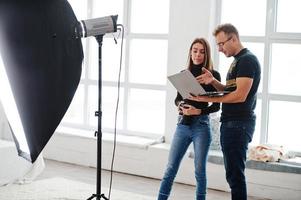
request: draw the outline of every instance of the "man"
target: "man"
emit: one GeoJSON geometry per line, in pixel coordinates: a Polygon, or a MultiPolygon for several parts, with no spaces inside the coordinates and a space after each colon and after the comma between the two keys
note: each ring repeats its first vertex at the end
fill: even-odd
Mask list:
{"type": "Polygon", "coordinates": [[[245,176],[245,169],[246,155],[249,142],[251,142],[255,127],[256,116],[255,115],[254,110],[256,106],[257,92],[261,75],[260,65],[257,58],[247,49],[241,44],[237,29],[232,24],[222,24],[217,27],[213,34],[215,37],[219,52],[224,53],[226,57],[234,56],[234,60],[229,69],[226,79],[226,85],[224,85],[213,77],[209,71],[204,69],[203,74],[198,77],[199,82],[213,85],[218,91],[230,91],[232,92],[221,97],[214,97],[194,96],[189,98],[196,101],[215,102],[222,102],[221,125],[220,129],[221,133],[220,139],[223,155],[227,181],[231,189],[232,200],[247,200],[247,192],[245,176]]]}

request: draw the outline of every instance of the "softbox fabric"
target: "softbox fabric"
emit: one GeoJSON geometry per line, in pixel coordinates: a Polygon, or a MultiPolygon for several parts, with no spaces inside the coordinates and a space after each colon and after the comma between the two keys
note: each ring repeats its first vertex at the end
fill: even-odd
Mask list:
{"type": "MultiPolygon", "coordinates": [[[[18,148],[18,138],[14,138],[19,154],[32,162],[34,162],[49,140],[65,114],[71,102],[77,88],[80,79],[83,54],[81,40],[74,37],[74,27],[77,21],[76,17],[68,1],[64,0],[0,0],[0,51],[6,72],[19,113],[25,134],[29,149],[31,155],[27,155],[18,148]]],[[[10,126],[14,126],[13,122],[9,122],[10,126]]]]}

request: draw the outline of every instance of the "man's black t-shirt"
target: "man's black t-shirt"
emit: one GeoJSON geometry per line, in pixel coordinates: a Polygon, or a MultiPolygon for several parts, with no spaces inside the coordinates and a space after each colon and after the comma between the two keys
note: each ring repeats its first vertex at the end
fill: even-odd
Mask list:
{"type": "Polygon", "coordinates": [[[256,106],[257,92],[260,81],[261,75],[261,70],[259,62],[256,56],[249,51],[249,50],[245,48],[240,51],[234,58],[235,58],[228,71],[226,82],[226,89],[224,90],[230,91],[234,91],[236,88],[236,78],[243,77],[247,77],[253,79],[253,83],[245,102],[237,103],[223,103],[222,106],[221,122],[232,120],[246,120],[255,118],[254,110],[256,106]]]}

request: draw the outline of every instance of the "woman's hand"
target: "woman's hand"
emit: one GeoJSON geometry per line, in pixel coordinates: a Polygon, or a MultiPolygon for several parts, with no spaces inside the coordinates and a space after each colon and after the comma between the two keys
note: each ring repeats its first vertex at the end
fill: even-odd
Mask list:
{"type": "Polygon", "coordinates": [[[200,115],[201,113],[201,109],[198,109],[191,105],[186,104],[182,104],[180,107],[181,111],[182,109],[182,114],[185,115],[189,116],[190,115],[200,115]]]}
{"type": "Polygon", "coordinates": [[[186,103],[184,101],[180,101],[178,104],[178,110],[179,114],[183,115],[181,114],[183,114],[182,108],[182,104],[183,105],[186,103]]]}

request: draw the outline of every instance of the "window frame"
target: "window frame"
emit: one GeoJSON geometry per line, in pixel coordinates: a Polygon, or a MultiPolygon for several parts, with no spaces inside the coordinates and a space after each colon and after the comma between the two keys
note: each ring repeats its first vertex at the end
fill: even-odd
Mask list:
{"type": "MultiPolygon", "coordinates": [[[[161,91],[167,93],[166,83],[158,85],[149,84],[131,83],[129,80],[129,68],[130,49],[131,41],[135,39],[144,39],[146,40],[151,39],[164,40],[168,42],[168,33],[164,34],[140,33],[132,33],[131,30],[131,0],[123,0],[123,17],[122,15],[123,22],[118,22],[123,24],[125,28],[124,37],[123,55],[124,79],[120,84],[120,87],[123,88],[123,103],[123,111],[122,115],[123,120],[122,125],[122,129],[117,129],[118,134],[127,135],[132,135],[139,136],[156,139],[160,138],[164,136],[156,133],[151,133],[138,131],[134,131],[128,130],[127,123],[128,104],[129,98],[128,94],[129,94],[130,89],[147,89],[161,91]]],[[[89,39],[84,39],[83,48],[85,52],[85,58],[83,64],[84,75],[81,79],[79,84],[83,85],[84,91],[84,105],[83,112],[84,114],[82,123],[73,123],[61,121],[63,122],[59,125],[63,128],[72,128],[86,130],[91,131],[96,129],[97,127],[90,125],[88,119],[89,115],[88,106],[88,90],[89,86],[98,86],[98,80],[94,80],[89,77],[89,48],[91,43],[94,38],[87,38],[89,39]]],[[[92,8],[93,4],[93,0],[87,0],[87,18],[93,18],[93,10],[92,8]]],[[[108,81],[102,80],[102,87],[109,86],[113,86],[117,88],[117,81],[108,81]]],[[[104,126],[102,128],[103,132],[108,133],[114,133],[114,128],[108,128],[104,126]]],[[[104,36],[104,38],[113,38],[110,34],[104,36]]],[[[165,57],[168,58],[168,51],[165,57]]],[[[164,126],[163,131],[164,135],[165,128],[164,126]]],[[[90,136],[94,136],[92,132],[90,136]]],[[[166,113],[166,108],[164,112],[166,113]]],[[[169,15],[168,18],[169,21],[169,15]]]]}

